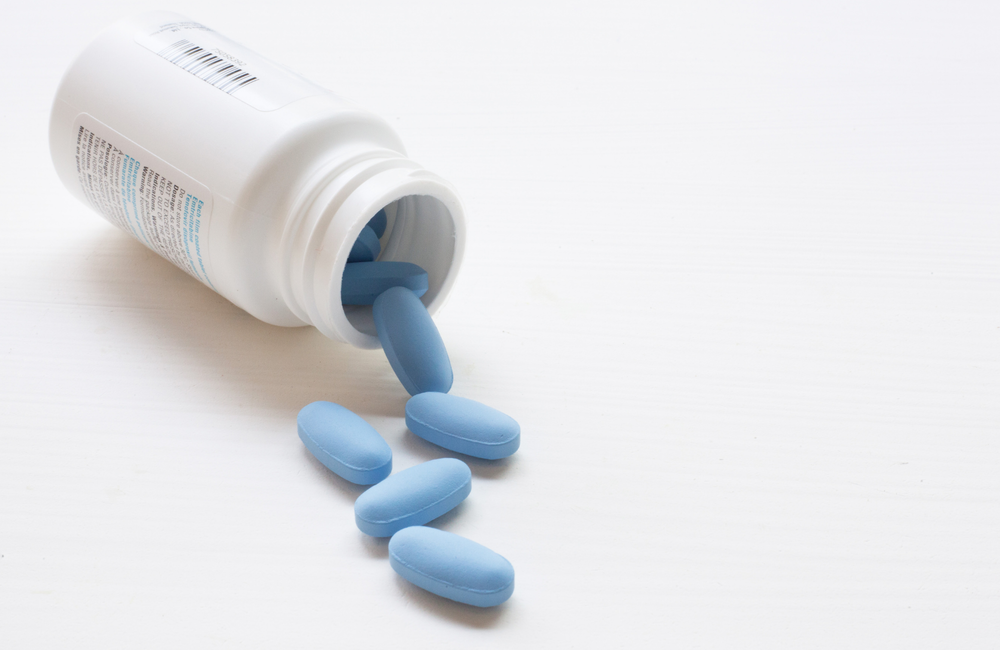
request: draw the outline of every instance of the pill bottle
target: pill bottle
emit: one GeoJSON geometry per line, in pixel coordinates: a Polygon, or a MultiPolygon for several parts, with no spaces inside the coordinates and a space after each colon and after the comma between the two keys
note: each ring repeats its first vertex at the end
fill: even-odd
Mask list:
{"type": "Polygon", "coordinates": [[[174,13],[154,12],[123,20],[104,32],[81,53],[63,77],[53,104],[50,126],[50,150],[59,178],[74,195],[119,228],[252,315],[268,323],[285,326],[313,325],[328,337],[363,348],[379,347],[370,306],[342,306],[340,281],[351,248],[365,224],[382,208],[388,219],[379,259],[411,262],[428,271],[428,291],[420,298],[432,314],[441,304],[454,282],[464,250],[464,210],[452,185],[407,158],[402,142],[386,121],[202,25],[174,13]]]}

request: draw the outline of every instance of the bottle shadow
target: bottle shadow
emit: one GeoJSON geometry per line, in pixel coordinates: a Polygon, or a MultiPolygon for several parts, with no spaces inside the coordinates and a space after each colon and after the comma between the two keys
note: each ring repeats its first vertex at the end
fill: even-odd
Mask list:
{"type": "MultiPolygon", "coordinates": [[[[401,417],[408,397],[379,350],[360,350],[347,344],[331,341],[313,327],[281,327],[259,321],[125,235],[109,230],[98,233],[74,253],[63,258],[63,264],[80,265],[62,270],[83,282],[87,302],[115,310],[113,328],[127,328],[130,339],[147,337],[150,362],[177,366],[179,354],[186,373],[196,375],[193,380],[213,386],[213,395],[232,393],[234,405],[270,410],[293,418],[301,407],[315,400],[333,401],[363,416],[401,417]]],[[[102,329],[107,329],[107,315],[102,313],[102,329]]]]}

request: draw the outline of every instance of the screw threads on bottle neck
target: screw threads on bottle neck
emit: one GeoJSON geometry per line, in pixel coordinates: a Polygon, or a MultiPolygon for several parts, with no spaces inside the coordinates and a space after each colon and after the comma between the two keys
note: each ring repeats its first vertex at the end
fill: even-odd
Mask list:
{"type": "Polygon", "coordinates": [[[329,166],[306,193],[284,233],[282,294],[290,309],[302,320],[313,325],[327,336],[364,348],[378,348],[370,307],[358,306],[344,307],[340,301],[340,281],[350,250],[361,231],[376,212],[385,208],[390,217],[389,226],[381,239],[382,251],[379,260],[407,261],[419,265],[428,272],[429,289],[422,299],[432,313],[442,304],[454,281],[464,249],[465,227],[460,200],[451,185],[396,152],[378,149],[329,166]]]}

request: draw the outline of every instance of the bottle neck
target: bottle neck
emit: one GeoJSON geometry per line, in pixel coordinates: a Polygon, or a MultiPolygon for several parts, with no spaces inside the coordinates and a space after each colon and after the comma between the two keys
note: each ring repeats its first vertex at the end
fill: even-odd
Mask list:
{"type": "Polygon", "coordinates": [[[304,191],[286,226],[281,244],[282,294],[288,306],[298,318],[314,326],[327,336],[363,348],[379,348],[370,306],[344,306],[341,302],[341,279],[351,248],[363,228],[380,209],[385,209],[389,224],[382,238],[379,260],[412,262],[428,272],[428,291],[420,298],[432,314],[442,305],[454,282],[463,255],[465,236],[464,213],[457,194],[450,184],[396,152],[375,148],[330,163],[304,191]]]}

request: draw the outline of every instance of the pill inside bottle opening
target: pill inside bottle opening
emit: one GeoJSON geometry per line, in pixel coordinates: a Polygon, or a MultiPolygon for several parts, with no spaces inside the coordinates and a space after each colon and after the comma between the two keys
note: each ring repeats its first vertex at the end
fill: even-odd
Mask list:
{"type": "MultiPolygon", "coordinates": [[[[454,220],[446,205],[435,197],[424,195],[410,195],[389,203],[369,217],[364,226],[383,234],[379,237],[380,251],[375,262],[404,262],[415,265],[426,272],[426,289],[423,289],[422,278],[414,278],[414,271],[409,269],[405,279],[398,283],[413,289],[425,306],[431,304],[439,294],[450,269],[455,256],[456,229],[454,220]]],[[[360,331],[375,337],[376,331],[370,304],[349,304],[343,303],[344,312],[351,325],[360,331]]]]}

